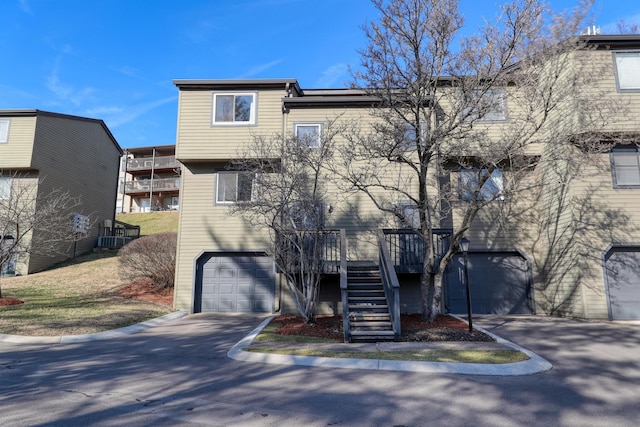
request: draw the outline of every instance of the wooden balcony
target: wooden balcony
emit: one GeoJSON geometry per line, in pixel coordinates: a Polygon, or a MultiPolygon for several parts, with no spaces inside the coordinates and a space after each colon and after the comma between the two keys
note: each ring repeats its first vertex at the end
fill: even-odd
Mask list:
{"type": "MultiPolygon", "coordinates": [[[[426,253],[426,249],[424,241],[412,230],[408,229],[384,229],[383,234],[388,246],[390,259],[394,266],[397,273],[422,273],[423,263],[426,253]]],[[[443,257],[449,247],[453,230],[449,229],[432,229],[432,242],[434,249],[434,256],[436,262],[443,257]]]]}
{"type": "Polygon", "coordinates": [[[125,190],[126,194],[142,194],[151,192],[151,186],[153,185],[153,193],[164,192],[179,191],[181,177],[175,177],[173,178],[164,178],[128,181],[125,184],[125,190]]]}
{"type": "Polygon", "coordinates": [[[180,165],[175,156],[157,156],[155,159],[151,157],[135,158],[128,159],[127,164],[127,172],[145,171],[169,169],[179,169],[180,165]]]}

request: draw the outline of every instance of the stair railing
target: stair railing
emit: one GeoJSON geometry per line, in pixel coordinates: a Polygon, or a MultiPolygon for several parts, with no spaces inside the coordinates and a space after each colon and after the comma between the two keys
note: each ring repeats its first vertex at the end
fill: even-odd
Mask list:
{"type": "Polygon", "coordinates": [[[379,229],[378,232],[379,259],[379,266],[382,282],[389,307],[389,311],[393,328],[395,340],[400,340],[401,336],[400,307],[400,285],[395,271],[395,267],[391,257],[383,231],[379,229]]]}
{"type": "Polygon", "coordinates": [[[344,229],[340,229],[340,238],[341,242],[340,247],[340,259],[339,263],[340,283],[342,307],[343,331],[345,342],[351,342],[351,337],[349,313],[348,302],[348,293],[347,286],[348,288],[347,269],[347,248],[346,233],[344,229]]]}

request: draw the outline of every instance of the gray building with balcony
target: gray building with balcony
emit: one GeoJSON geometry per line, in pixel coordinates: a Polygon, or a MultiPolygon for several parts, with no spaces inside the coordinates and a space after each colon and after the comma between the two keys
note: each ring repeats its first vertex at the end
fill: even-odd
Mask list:
{"type": "Polygon", "coordinates": [[[179,210],[179,194],[181,174],[180,169],[180,164],[175,157],[175,145],[129,148],[125,150],[120,167],[118,198],[116,204],[116,213],[134,213],[175,210],[179,210]]]}

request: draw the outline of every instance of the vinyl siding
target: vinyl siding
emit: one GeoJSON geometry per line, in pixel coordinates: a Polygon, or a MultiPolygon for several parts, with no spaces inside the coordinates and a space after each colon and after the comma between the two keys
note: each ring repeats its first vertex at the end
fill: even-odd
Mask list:
{"type": "Polygon", "coordinates": [[[194,277],[194,264],[199,254],[203,251],[267,251],[269,247],[269,240],[263,232],[251,226],[239,216],[229,216],[229,207],[225,205],[215,205],[214,200],[216,170],[221,164],[207,163],[188,163],[183,166],[181,188],[181,204],[179,218],[178,256],[176,266],[176,279],[174,300],[176,309],[190,310],[192,301],[192,289],[194,277]]]}
{"type": "MultiPolygon", "coordinates": [[[[32,167],[32,158],[36,120],[36,116],[31,117],[8,117],[10,121],[9,128],[9,133],[7,143],[0,143],[0,169],[20,169],[32,167]]],[[[2,117],[2,119],[6,119],[7,117],[2,117]]]]}
{"type": "Polygon", "coordinates": [[[284,91],[275,90],[271,91],[261,91],[257,96],[257,102],[256,125],[236,126],[226,125],[212,125],[212,107],[213,91],[179,91],[178,122],[176,156],[180,161],[205,161],[215,159],[230,159],[237,158],[243,147],[247,146],[251,141],[252,134],[258,132],[262,135],[269,135],[282,132],[282,114],[281,99],[285,95],[284,91]]]}
{"type": "MultiPolygon", "coordinates": [[[[76,253],[84,253],[94,248],[102,225],[106,219],[113,220],[114,216],[120,153],[102,126],[96,122],[56,116],[38,115],[34,141],[32,166],[39,170],[40,183],[38,193],[39,198],[48,195],[54,190],[68,191],[70,196],[80,200],[80,206],[73,212],[68,212],[70,229],[74,213],[90,216],[93,225],[87,237],[77,242],[76,253]]],[[[30,260],[29,273],[41,270],[55,263],[73,256],[73,243],[65,244],[65,254],[52,256],[33,255],[30,260]]]]}

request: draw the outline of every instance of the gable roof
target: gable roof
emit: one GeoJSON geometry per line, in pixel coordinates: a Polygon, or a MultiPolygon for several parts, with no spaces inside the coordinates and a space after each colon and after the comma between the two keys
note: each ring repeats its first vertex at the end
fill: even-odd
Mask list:
{"type": "Polygon", "coordinates": [[[85,121],[95,123],[100,125],[108,136],[120,154],[122,156],[123,151],[119,144],[103,120],[72,115],[52,112],[36,109],[5,109],[0,111],[0,117],[30,117],[45,116],[62,118],[80,121],[85,121]]]}

